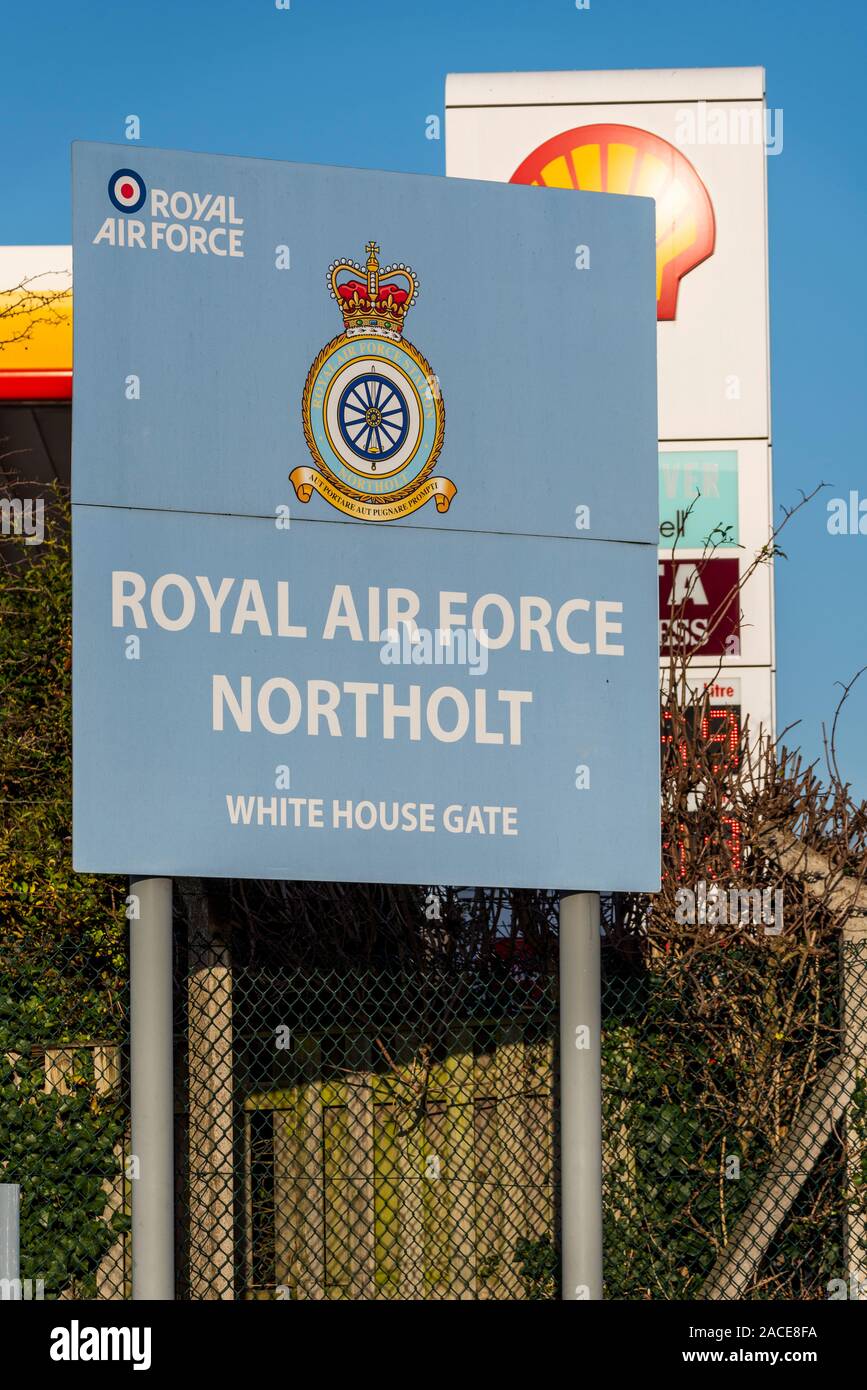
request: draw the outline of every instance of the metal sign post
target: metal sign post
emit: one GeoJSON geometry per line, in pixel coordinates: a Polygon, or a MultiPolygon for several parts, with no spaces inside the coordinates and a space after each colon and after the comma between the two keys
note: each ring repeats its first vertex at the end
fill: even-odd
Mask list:
{"type": "Polygon", "coordinates": [[[600,901],[597,893],[563,895],[560,905],[559,946],[560,1021],[561,1234],[562,1258],[562,1296],[564,1300],[601,1300],[603,1296],[602,1229],[601,1010],[600,927],[600,901]]]}
{"type": "Polygon", "coordinates": [[[172,880],[168,878],[131,879],[130,890],[133,912],[130,929],[131,1019],[131,1095],[133,1300],[174,1300],[174,1236],[172,934],[172,880]]]}
{"type": "Polygon", "coordinates": [[[3,1183],[0,1187],[0,1300],[17,1300],[21,1299],[20,1266],[19,1213],[20,1190],[18,1185],[3,1183]]]}

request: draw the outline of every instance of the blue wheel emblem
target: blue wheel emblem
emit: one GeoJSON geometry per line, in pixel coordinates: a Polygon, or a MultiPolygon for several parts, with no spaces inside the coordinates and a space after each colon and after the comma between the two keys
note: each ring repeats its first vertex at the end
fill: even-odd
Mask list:
{"type": "Polygon", "coordinates": [[[375,372],[369,372],[357,377],[345,387],[338,402],[337,419],[341,435],[348,448],[375,472],[378,463],[387,461],[400,450],[406,439],[409,427],[409,414],[406,399],[393,381],[375,372]]]}

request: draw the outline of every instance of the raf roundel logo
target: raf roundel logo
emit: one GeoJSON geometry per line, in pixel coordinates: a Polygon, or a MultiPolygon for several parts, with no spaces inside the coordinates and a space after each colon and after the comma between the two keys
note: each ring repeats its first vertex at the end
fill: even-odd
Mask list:
{"type": "Polygon", "coordinates": [[[145,183],[139,174],[130,169],[119,169],[110,177],[108,184],[109,197],[114,207],[120,212],[129,213],[137,212],[144,204],[147,192],[145,183]]]}
{"type": "Polygon", "coordinates": [[[310,367],[302,397],[303,432],[315,465],[296,467],[289,476],[300,502],[308,503],[314,490],[335,508],[357,519],[372,521],[395,520],[410,514],[432,499],[440,512],[446,512],[458,489],[448,478],[431,476],[444,441],[445,409],[437,377],[421,352],[403,336],[405,317],[418,298],[418,281],[409,266],[395,264],[381,269],[377,257],[379,246],[370,241],[365,269],[351,260],[330,265],[327,280],[331,295],[341,309],[345,330],[322,349],[310,367]]]}

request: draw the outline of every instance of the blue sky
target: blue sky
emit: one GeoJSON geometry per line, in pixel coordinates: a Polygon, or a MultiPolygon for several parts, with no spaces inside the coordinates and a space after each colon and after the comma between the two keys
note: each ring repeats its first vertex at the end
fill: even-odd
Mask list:
{"type": "MultiPolygon", "coordinates": [[[[825,498],[867,494],[865,219],[867,7],[855,0],[721,0],[654,0],[590,0],[590,9],[577,11],[573,0],[297,0],[284,12],[270,0],[141,0],[135,5],[106,0],[16,5],[6,0],[1,21],[4,46],[0,219],[0,244],[67,242],[70,238],[69,144],[72,139],[121,140],[125,115],[138,114],[147,145],[442,174],[445,147],[425,137],[425,116],[442,112],[445,73],[452,71],[759,65],[767,68],[768,103],[784,110],[784,151],[769,161],[772,368],[775,502],[790,504],[821,480],[833,485],[787,528],[776,576],[779,727],[802,720],[793,740],[812,758],[821,754],[821,724],[831,719],[842,681],[867,662],[867,536],[828,536],[825,498]]],[[[846,705],[839,742],[840,765],[860,795],[867,795],[867,672],[846,705]]]]}

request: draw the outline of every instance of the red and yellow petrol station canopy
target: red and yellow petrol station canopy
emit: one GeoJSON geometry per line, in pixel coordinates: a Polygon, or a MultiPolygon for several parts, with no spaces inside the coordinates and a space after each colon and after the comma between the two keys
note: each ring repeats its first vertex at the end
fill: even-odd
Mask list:
{"type": "Polygon", "coordinates": [[[71,248],[67,246],[0,247],[0,401],[45,401],[70,399],[72,390],[72,301],[71,248]]]}

